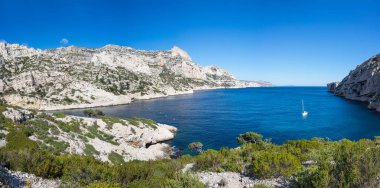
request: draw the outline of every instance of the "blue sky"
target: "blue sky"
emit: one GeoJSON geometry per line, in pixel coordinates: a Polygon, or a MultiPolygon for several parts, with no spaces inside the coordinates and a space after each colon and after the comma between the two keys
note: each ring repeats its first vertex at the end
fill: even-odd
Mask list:
{"type": "Polygon", "coordinates": [[[70,45],[85,47],[100,47],[110,43],[148,50],[168,49],[176,45],[186,50],[199,65],[215,65],[228,69],[239,79],[250,80],[266,80],[278,85],[324,85],[328,82],[342,79],[349,71],[370,57],[380,52],[380,1],[372,0],[316,0],[312,1],[302,0],[247,0],[219,1],[193,0],[184,1],[178,0],[156,0],[114,1],[110,0],[64,1],[0,0],[0,39],[12,43],[26,44],[31,47],[44,49],[70,45]],[[63,38],[67,39],[67,45],[60,42],[63,38]]]}

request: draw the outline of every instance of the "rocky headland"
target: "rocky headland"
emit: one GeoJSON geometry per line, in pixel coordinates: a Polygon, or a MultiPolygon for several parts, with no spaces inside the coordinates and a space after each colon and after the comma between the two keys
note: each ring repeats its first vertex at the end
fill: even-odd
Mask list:
{"type": "MultiPolygon", "coordinates": [[[[170,158],[171,152],[171,148],[167,143],[160,143],[174,138],[177,128],[168,125],[157,123],[151,119],[138,118],[124,119],[107,117],[97,118],[88,118],[72,116],[68,116],[63,114],[51,114],[39,112],[32,112],[27,110],[8,107],[1,113],[4,117],[10,119],[16,123],[22,123],[22,125],[31,129],[33,133],[28,138],[37,142],[41,148],[56,154],[71,154],[91,156],[102,161],[107,161],[113,163],[117,163],[122,161],[139,160],[150,160],[170,158]]],[[[3,146],[6,145],[5,139],[0,139],[3,146]]],[[[3,132],[7,135],[7,130],[3,132]]]]}
{"type": "Polygon", "coordinates": [[[147,99],[172,95],[191,93],[195,90],[204,89],[227,88],[256,87],[271,85],[267,82],[245,81],[235,79],[233,75],[221,68],[213,66],[207,66],[203,67],[196,64],[186,52],[178,47],[174,47],[170,50],[147,51],[114,45],[108,45],[101,48],[81,48],[73,46],[44,50],[29,48],[22,45],[0,42],[0,97],[9,104],[26,108],[42,110],[50,110],[74,108],[82,108],[123,104],[139,99],[147,99]]]}
{"type": "Polygon", "coordinates": [[[327,84],[328,90],[334,94],[334,95],[341,96],[348,99],[360,101],[368,103],[368,108],[373,109],[380,112],[380,54],[379,54],[372,57],[360,65],[359,65],[346,76],[342,81],[338,82],[334,82],[327,84]]]}

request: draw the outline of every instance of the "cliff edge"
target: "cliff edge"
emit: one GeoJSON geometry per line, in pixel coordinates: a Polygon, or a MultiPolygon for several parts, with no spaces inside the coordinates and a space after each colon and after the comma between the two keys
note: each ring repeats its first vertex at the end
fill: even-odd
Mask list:
{"type": "Polygon", "coordinates": [[[348,99],[360,101],[364,102],[368,102],[368,108],[376,110],[380,112],[380,54],[379,54],[372,57],[360,65],[359,65],[346,76],[343,80],[339,82],[335,82],[327,84],[328,91],[332,92],[335,95],[343,97],[348,99]]]}

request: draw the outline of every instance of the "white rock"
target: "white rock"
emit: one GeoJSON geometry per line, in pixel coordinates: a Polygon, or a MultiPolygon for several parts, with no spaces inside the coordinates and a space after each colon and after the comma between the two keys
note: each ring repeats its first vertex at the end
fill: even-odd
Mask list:
{"type": "Polygon", "coordinates": [[[195,63],[185,51],[177,47],[167,51],[145,51],[114,45],[108,45],[101,48],[82,48],[71,46],[48,50],[39,50],[16,44],[10,44],[2,42],[0,46],[0,63],[5,65],[0,67],[0,71],[9,73],[0,82],[0,92],[5,94],[1,97],[10,104],[34,109],[47,110],[116,105],[129,103],[135,99],[147,99],[172,95],[192,93],[194,90],[205,89],[251,87],[256,87],[270,85],[267,83],[236,80],[232,74],[225,70],[214,66],[202,67],[195,63]]]}
{"type": "Polygon", "coordinates": [[[17,110],[13,108],[7,108],[7,110],[2,113],[5,117],[10,119],[16,122],[22,122],[27,120],[33,118],[33,114],[30,111],[22,109],[18,110],[17,110]]]}
{"type": "Polygon", "coordinates": [[[35,175],[17,171],[12,171],[5,168],[0,168],[0,178],[1,182],[3,182],[12,187],[27,187],[28,183],[30,186],[30,188],[58,188],[60,185],[60,180],[58,179],[44,179],[40,177],[35,176],[35,175]]]}
{"type": "Polygon", "coordinates": [[[176,46],[174,46],[171,50],[173,56],[179,56],[187,60],[190,60],[191,62],[191,58],[188,53],[183,50],[180,48],[176,46]]]}
{"type": "Polygon", "coordinates": [[[249,177],[244,176],[238,173],[230,172],[224,172],[220,173],[212,172],[201,172],[196,174],[199,180],[204,183],[207,187],[215,187],[220,188],[218,187],[238,188],[253,187],[256,185],[264,185],[272,187],[279,187],[284,188],[289,187],[289,180],[288,180],[284,178],[262,179],[253,179],[249,177]]]}
{"type": "Polygon", "coordinates": [[[69,143],[68,151],[73,154],[85,155],[84,154],[85,145],[88,144],[92,145],[100,154],[93,156],[103,161],[109,161],[108,156],[111,152],[115,152],[123,156],[125,161],[136,160],[152,160],[165,158],[169,158],[170,156],[171,147],[167,144],[161,142],[173,139],[177,129],[175,127],[163,124],[157,124],[155,128],[142,124],[135,126],[126,121],[122,124],[117,122],[110,127],[101,119],[91,118],[84,118],[73,116],[67,116],[63,118],[58,119],[67,122],[74,120],[83,122],[81,124],[85,126],[81,128],[84,135],[87,131],[87,127],[94,126],[95,121],[98,126],[97,130],[114,137],[113,141],[118,143],[118,146],[107,141],[98,138],[90,139],[87,144],[83,140],[75,138],[74,140],[70,134],[64,134],[56,135],[60,140],[69,143]],[[145,146],[150,145],[149,148],[145,146]]]}

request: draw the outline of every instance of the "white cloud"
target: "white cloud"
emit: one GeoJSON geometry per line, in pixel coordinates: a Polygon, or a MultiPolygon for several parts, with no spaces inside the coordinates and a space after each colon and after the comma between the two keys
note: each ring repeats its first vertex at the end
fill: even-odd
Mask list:
{"type": "Polygon", "coordinates": [[[65,44],[69,43],[69,40],[65,38],[61,39],[60,42],[61,44],[65,44]]]}

